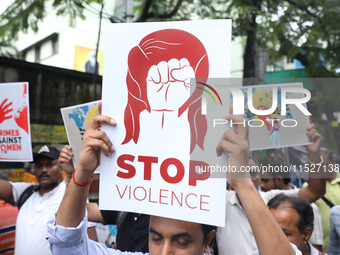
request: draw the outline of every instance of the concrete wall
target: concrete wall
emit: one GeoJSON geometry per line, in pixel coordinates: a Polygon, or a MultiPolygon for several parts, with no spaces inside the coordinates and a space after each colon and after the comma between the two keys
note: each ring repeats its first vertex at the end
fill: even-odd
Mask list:
{"type": "Polygon", "coordinates": [[[13,82],[21,82],[25,81],[29,82],[30,117],[30,123],[50,125],[63,125],[60,108],[97,100],[101,98],[101,92],[102,76],[97,76],[96,86],[93,85],[93,74],[86,73],[69,70],[53,67],[0,57],[0,83],[13,82]]]}

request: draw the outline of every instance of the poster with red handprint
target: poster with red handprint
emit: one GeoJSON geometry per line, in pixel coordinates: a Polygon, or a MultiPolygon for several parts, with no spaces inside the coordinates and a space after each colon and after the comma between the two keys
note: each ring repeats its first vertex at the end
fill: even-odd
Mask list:
{"type": "MultiPolygon", "coordinates": [[[[202,92],[208,90],[201,84],[206,84],[208,77],[230,77],[231,37],[231,20],[210,20],[208,21],[190,21],[153,23],[113,24],[106,27],[103,91],[102,97],[103,103],[102,113],[115,119],[118,124],[114,127],[103,126],[102,128],[109,136],[115,148],[115,152],[108,157],[101,155],[100,198],[100,209],[117,210],[134,212],[214,225],[224,226],[225,216],[225,197],[226,183],[225,174],[214,179],[209,169],[210,162],[203,161],[201,157],[194,157],[194,152],[201,151],[213,158],[216,157],[216,146],[218,141],[209,139],[209,122],[206,116],[201,113],[202,92]],[[200,79],[200,84],[194,81],[200,79]]],[[[229,111],[229,106],[224,107],[229,111]]]]}
{"type": "Polygon", "coordinates": [[[28,82],[18,82],[16,83],[4,83],[0,84],[0,161],[18,161],[22,162],[27,161],[33,161],[32,152],[30,128],[29,115],[29,98],[28,96],[29,86],[28,82]]]}

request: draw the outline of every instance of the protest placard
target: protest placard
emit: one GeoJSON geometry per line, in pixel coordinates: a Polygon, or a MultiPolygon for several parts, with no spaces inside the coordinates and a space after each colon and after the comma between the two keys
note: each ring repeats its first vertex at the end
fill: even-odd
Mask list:
{"type": "Polygon", "coordinates": [[[18,82],[16,83],[4,83],[0,84],[0,161],[33,161],[32,153],[29,108],[29,95],[28,97],[29,86],[28,82],[18,82]]]}
{"type": "Polygon", "coordinates": [[[245,86],[241,88],[244,95],[244,111],[247,118],[247,125],[249,125],[250,150],[256,150],[278,148],[284,147],[305,145],[310,143],[306,134],[306,129],[309,124],[309,117],[306,103],[299,103],[309,101],[310,97],[306,96],[303,92],[310,94],[308,90],[303,89],[303,83],[289,83],[284,84],[271,84],[252,86],[245,86]],[[265,110],[269,113],[264,114],[265,110]],[[250,110],[249,106],[253,107],[250,110]]]}
{"type": "Polygon", "coordinates": [[[98,113],[98,100],[93,102],[62,108],[61,107],[61,112],[64,123],[65,128],[70,146],[72,147],[72,151],[74,156],[73,161],[75,167],[78,161],[79,156],[81,149],[83,136],[89,123],[94,116],[98,113]]]}
{"type": "MultiPolygon", "coordinates": [[[[210,77],[230,77],[231,20],[211,20],[204,21],[120,24],[113,24],[106,27],[106,33],[103,88],[103,114],[110,116],[117,120],[117,125],[113,127],[102,126],[102,130],[108,134],[114,145],[115,151],[109,158],[101,154],[100,199],[100,209],[118,210],[142,213],[214,225],[224,226],[225,218],[225,192],[226,186],[225,173],[223,178],[213,178],[209,171],[197,171],[210,163],[192,155],[196,151],[201,151],[194,155],[208,154],[217,159],[215,150],[218,140],[208,142],[210,123],[201,112],[201,96],[204,91],[202,85],[190,86],[190,78],[201,78],[206,81],[210,77]]],[[[220,133],[216,132],[221,137],[224,127],[220,133]]]]}

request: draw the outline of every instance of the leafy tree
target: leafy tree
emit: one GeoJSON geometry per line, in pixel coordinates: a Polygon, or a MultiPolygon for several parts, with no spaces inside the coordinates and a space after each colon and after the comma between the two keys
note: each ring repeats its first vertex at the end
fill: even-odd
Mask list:
{"type": "MultiPolygon", "coordinates": [[[[38,31],[39,27],[39,22],[43,20],[48,13],[46,6],[52,1],[46,0],[16,0],[13,4],[8,7],[0,16],[1,17],[0,22],[0,55],[15,55],[16,51],[12,46],[10,42],[17,39],[19,32],[27,32],[30,27],[34,31],[38,31]]],[[[98,3],[102,3],[102,0],[53,0],[52,5],[56,10],[58,15],[68,15],[70,19],[70,25],[74,25],[75,19],[77,17],[84,19],[84,7],[94,2],[98,3]]]]}

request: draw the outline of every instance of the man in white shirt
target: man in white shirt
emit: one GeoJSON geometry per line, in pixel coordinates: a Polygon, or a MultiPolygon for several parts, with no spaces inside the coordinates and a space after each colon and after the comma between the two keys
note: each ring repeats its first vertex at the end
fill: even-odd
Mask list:
{"type": "MultiPolygon", "coordinates": [[[[257,250],[259,248],[256,244],[255,236],[250,225],[249,220],[242,207],[242,203],[239,201],[239,197],[235,191],[227,191],[226,196],[226,224],[224,228],[219,226],[216,237],[219,254],[229,254],[248,255],[257,250]],[[238,248],[242,246],[241,250],[238,248]]],[[[323,173],[321,171],[318,173],[310,173],[309,186],[301,189],[287,190],[271,190],[267,192],[259,192],[260,195],[265,203],[275,196],[281,193],[285,193],[287,195],[300,195],[308,199],[309,202],[313,202],[319,198],[322,197],[325,192],[325,181],[323,173]]],[[[314,124],[312,124],[307,127],[306,133],[308,137],[314,144],[307,145],[308,157],[311,162],[320,162],[321,158],[320,159],[321,135],[316,130],[314,124]]]]}
{"type": "Polygon", "coordinates": [[[319,251],[309,242],[309,240],[313,231],[313,225],[314,215],[312,207],[309,203],[309,201],[300,196],[294,197],[288,196],[282,193],[272,198],[268,203],[268,207],[276,220],[277,220],[280,226],[290,242],[296,245],[303,255],[319,255],[319,251]]]}
{"type": "Polygon", "coordinates": [[[46,224],[51,214],[56,211],[60,204],[66,189],[66,185],[62,180],[62,170],[58,163],[58,159],[60,152],[55,147],[44,145],[34,157],[34,173],[39,184],[40,185],[34,186],[34,183],[15,182],[11,182],[0,180],[0,198],[13,205],[17,205],[20,197],[28,187],[35,187],[30,192],[25,192],[29,198],[21,205],[18,215],[16,225],[15,254],[20,255],[34,254],[35,255],[45,255],[52,254],[49,247],[49,242],[46,240],[47,234],[46,224]]]}
{"type": "MultiPolygon", "coordinates": [[[[99,166],[99,152],[102,151],[106,157],[115,152],[112,143],[106,134],[100,130],[103,123],[113,126],[117,123],[108,116],[97,115],[92,119],[83,137],[83,143],[77,166],[57,214],[48,224],[49,239],[54,255],[103,254],[111,255],[120,254],[130,254],[111,249],[92,241],[85,235],[86,219],[86,200],[94,170],[99,166]]],[[[264,203],[251,181],[250,176],[246,175],[247,178],[238,178],[232,173],[228,173],[228,180],[237,194],[256,237],[256,241],[261,255],[267,255],[272,254],[283,255],[302,254],[291,246],[284,234],[264,203]]],[[[216,230],[212,229],[205,235],[202,224],[154,216],[150,216],[149,249],[151,255],[169,254],[200,255],[209,251],[209,244],[214,236],[216,230]]],[[[228,164],[239,169],[248,163],[249,144],[247,127],[240,126],[235,128],[236,132],[226,131],[217,147],[217,153],[220,157],[224,152],[228,154],[228,164]]],[[[231,115],[226,119],[232,119],[234,123],[240,123],[243,119],[238,116],[231,115]]],[[[236,219],[230,218],[230,222],[236,219]]],[[[242,250],[242,244],[238,250],[242,250]]]]}

